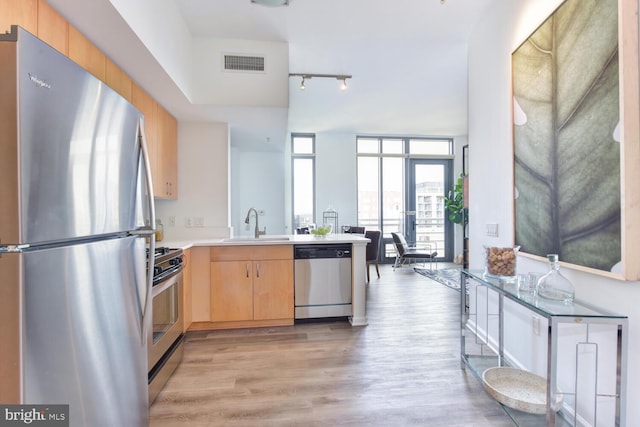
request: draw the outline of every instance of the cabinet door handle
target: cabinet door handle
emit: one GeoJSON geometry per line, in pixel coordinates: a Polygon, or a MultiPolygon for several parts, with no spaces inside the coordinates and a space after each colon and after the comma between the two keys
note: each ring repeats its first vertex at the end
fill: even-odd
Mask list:
{"type": "Polygon", "coordinates": [[[256,264],[256,268],[257,278],[261,277],[260,276],[260,273],[259,264],[256,264]]]}
{"type": "Polygon", "coordinates": [[[249,278],[249,265],[250,264],[246,263],[246,277],[249,278]]]}

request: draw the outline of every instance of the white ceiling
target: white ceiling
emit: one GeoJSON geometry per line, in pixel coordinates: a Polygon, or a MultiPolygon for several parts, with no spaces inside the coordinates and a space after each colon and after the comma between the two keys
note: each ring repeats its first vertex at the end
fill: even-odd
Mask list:
{"type": "Polygon", "coordinates": [[[173,0],[192,37],[203,37],[284,42],[289,44],[289,73],[351,74],[348,91],[340,91],[337,80],[315,78],[307,82],[305,91],[299,90],[300,78],[289,79],[289,109],[250,106],[192,105],[154,58],[136,38],[136,28],[130,29],[107,0],[48,0],[55,8],[139,82],[150,81],[145,88],[180,120],[221,121],[230,123],[232,144],[249,149],[280,150],[288,132],[320,132],[327,131],[393,135],[467,135],[467,39],[476,23],[497,0],[434,0],[291,0],[290,6],[274,8],[256,5],[247,0],[173,0]]]}

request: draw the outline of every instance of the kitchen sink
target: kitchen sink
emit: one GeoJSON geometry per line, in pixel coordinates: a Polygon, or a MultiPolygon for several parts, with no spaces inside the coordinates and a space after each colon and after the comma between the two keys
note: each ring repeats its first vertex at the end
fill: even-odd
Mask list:
{"type": "Polygon", "coordinates": [[[223,242],[258,242],[281,241],[288,241],[291,239],[287,236],[262,236],[258,238],[250,237],[236,237],[223,239],[223,242]]]}

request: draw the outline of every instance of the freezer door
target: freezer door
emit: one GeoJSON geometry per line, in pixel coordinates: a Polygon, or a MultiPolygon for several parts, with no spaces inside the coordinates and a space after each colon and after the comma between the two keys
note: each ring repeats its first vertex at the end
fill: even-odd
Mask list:
{"type": "Polygon", "coordinates": [[[147,363],[146,341],[142,336],[141,317],[145,294],[145,244],[143,239],[131,237],[23,253],[22,271],[24,295],[23,324],[23,402],[31,404],[69,404],[71,426],[129,426],[148,426],[147,363]]]}
{"type": "Polygon", "coordinates": [[[80,237],[129,231],[136,228],[136,204],[138,188],[139,159],[138,126],[141,115],[132,105],[102,82],[59,53],[24,30],[20,30],[18,36],[19,143],[21,243],[33,244],[73,239],[80,237]]]}

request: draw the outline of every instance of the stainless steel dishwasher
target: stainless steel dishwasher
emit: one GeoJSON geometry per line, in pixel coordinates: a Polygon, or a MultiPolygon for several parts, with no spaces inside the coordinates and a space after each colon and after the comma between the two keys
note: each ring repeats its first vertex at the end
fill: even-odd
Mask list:
{"type": "Polygon", "coordinates": [[[351,244],[309,244],[309,245],[294,245],[295,319],[301,319],[352,316],[352,287],[351,244]]]}

